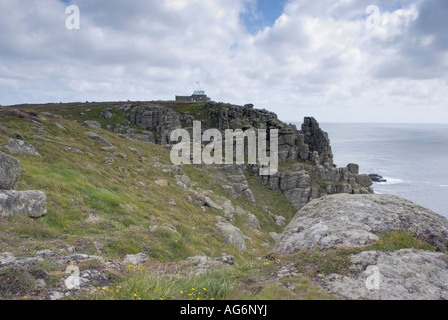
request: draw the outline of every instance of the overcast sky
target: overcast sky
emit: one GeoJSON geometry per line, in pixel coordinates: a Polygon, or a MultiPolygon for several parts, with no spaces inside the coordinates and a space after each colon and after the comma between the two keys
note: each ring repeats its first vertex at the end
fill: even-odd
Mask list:
{"type": "Polygon", "coordinates": [[[0,0],[0,105],[80,101],[173,100],[175,95],[189,95],[195,89],[197,80],[213,100],[243,105],[247,103],[276,112],[283,121],[302,121],[304,116],[314,116],[321,122],[448,122],[448,0],[288,0],[80,0],[76,1],[48,0],[0,0]],[[66,6],[76,4],[80,10],[80,30],[66,28],[66,6]],[[372,20],[373,13],[365,9],[374,4],[380,11],[380,21],[372,20]]]}

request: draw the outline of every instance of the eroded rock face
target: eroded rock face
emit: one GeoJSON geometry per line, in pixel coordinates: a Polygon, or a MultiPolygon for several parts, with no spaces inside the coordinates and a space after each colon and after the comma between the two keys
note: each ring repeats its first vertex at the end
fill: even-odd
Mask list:
{"type": "Polygon", "coordinates": [[[284,253],[292,253],[304,249],[311,249],[317,247],[324,249],[333,249],[339,247],[360,247],[372,244],[378,240],[377,234],[395,231],[409,231],[415,236],[429,243],[442,252],[448,252],[448,219],[429,210],[397,196],[387,195],[356,195],[341,194],[329,196],[314,200],[298,211],[296,215],[280,236],[273,250],[284,253]]]}
{"type": "Polygon", "coordinates": [[[442,253],[429,252],[418,250],[405,249],[400,251],[390,252],[366,251],[351,257],[350,274],[345,276],[334,274],[322,279],[322,286],[332,293],[336,294],[345,299],[392,300],[448,300],[448,257],[442,253]],[[378,277],[374,280],[375,267],[378,277]]]}
{"type": "Polygon", "coordinates": [[[155,142],[165,145],[170,143],[170,134],[172,130],[182,127],[181,121],[181,117],[180,113],[174,111],[168,108],[159,106],[138,106],[133,108],[130,117],[130,123],[137,125],[144,130],[157,132],[160,136],[160,139],[155,142]]]}
{"type": "Polygon", "coordinates": [[[295,208],[300,209],[312,200],[331,194],[347,193],[350,194],[368,194],[373,193],[373,189],[371,188],[372,182],[368,176],[353,173],[353,166],[337,168],[328,165],[312,165],[308,163],[297,163],[289,168],[287,171],[278,171],[275,175],[259,177],[263,182],[270,185],[273,191],[281,190],[295,208]]]}
{"type": "MultiPolygon", "coordinates": [[[[170,134],[174,129],[183,128],[190,130],[193,125],[193,121],[201,121],[202,130],[213,128],[220,130],[223,135],[227,129],[240,130],[254,130],[265,129],[269,132],[274,129],[278,131],[278,146],[279,164],[284,164],[289,161],[298,161],[290,169],[279,171],[276,175],[268,176],[259,176],[259,167],[254,167],[254,174],[258,175],[263,182],[269,184],[274,191],[281,190],[296,209],[300,209],[309,202],[314,199],[330,194],[340,193],[363,194],[373,193],[372,183],[368,176],[359,174],[359,166],[351,163],[348,167],[338,168],[334,166],[330,140],[327,133],[321,129],[317,121],[312,117],[306,117],[299,131],[294,124],[287,124],[279,120],[276,114],[265,110],[236,106],[221,106],[217,108],[204,103],[199,114],[193,114],[178,112],[165,106],[133,106],[130,114],[129,123],[137,125],[147,132],[154,132],[156,138],[147,140],[164,145],[170,144],[170,134]]],[[[255,201],[245,179],[242,170],[227,170],[232,183],[231,187],[226,187],[226,191],[234,198],[239,194],[245,194],[251,203],[256,206],[255,201]]]]}
{"type": "Polygon", "coordinates": [[[44,216],[47,212],[47,201],[45,193],[41,191],[8,191],[0,191],[0,216],[7,217],[5,216],[22,215],[28,216],[34,218],[38,218],[44,216]]]}
{"type": "Polygon", "coordinates": [[[19,161],[12,157],[0,151],[0,190],[11,190],[15,188],[20,178],[21,172],[21,165],[19,161]]]}
{"type": "Polygon", "coordinates": [[[333,164],[333,155],[331,150],[330,141],[327,133],[320,129],[318,122],[314,118],[310,117],[306,117],[302,126],[302,133],[304,136],[304,141],[308,146],[310,154],[311,153],[317,152],[319,157],[319,161],[316,161],[320,164],[328,163],[333,164]]]}

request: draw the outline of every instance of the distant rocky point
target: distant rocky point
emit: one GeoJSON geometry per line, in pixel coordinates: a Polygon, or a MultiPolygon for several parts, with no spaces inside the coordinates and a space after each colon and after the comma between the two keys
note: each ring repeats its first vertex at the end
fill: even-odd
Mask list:
{"type": "Polygon", "coordinates": [[[383,176],[376,174],[369,174],[370,179],[374,182],[377,182],[382,183],[387,182],[387,180],[383,178],[383,176]]]}

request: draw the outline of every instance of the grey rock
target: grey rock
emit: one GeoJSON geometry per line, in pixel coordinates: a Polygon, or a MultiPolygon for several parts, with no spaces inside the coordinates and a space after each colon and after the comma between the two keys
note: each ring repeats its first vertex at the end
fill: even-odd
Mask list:
{"type": "Polygon", "coordinates": [[[228,165],[223,167],[223,170],[231,175],[236,176],[244,176],[244,174],[241,168],[241,166],[237,165],[228,165]]]}
{"type": "Polygon", "coordinates": [[[47,201],[45,193],[41,191],[0,191],[0,216],[7,217],[5,216],[22,215],[28,216],[34,218],[38,218],[44,216],[47,212],[47,201]]]}
{"type": "Polygon", "coordinates": [[[79,276],[80,278],[80,290],[91,290],[95,287],[103,287],[108,286],[110,281],[107,278],[104,274],[96,270],[87,270],[82,272],[81,272],[79,276]]]}
{"type": "Polygon", "coordinates": [[[101,124],[97,121],[88,120],[88,121],[83,122],[84,125],[93,129],[101,129],[101,124]]]}
{"type": "Polygon", "coordinates": [[[6,115],[11,116],[16,116],[20,115],[20,111],[16,109],[7,109],[1,108],[0,111],[1,112],[6,115]]]}
{"type": "Polygon", "coordinates": [[[40,155],[31,144],[23,140],[11,139],[5,147],[12,153],[26,153],[38,156],[40,156],[40,155]]]}
{"type": "Polygon", "coordinates": [[[206,272],[210,269],[217,267],[231,266],[235,264],[234,257],[226,254],[224,254],[220,257],[215,259],[205,256],[198,256],[190,257],[185,261],[189,264],[195,266],[195,274],[198,275],[204,274],[206,272]]]}
{"type": "Polygon", "coordinates": [[[307,187],[309,188],[297,188],[289,190],[284,191],[285,196],[290,202],[294,208],[299,209],[306,205],[309,201],[310,200],[310,196],[311,188],[307,187]]]}
{"type": "Polygon", "coordinates": [[[389,195],[354,195],[340,194],[328,196],[314,200],[300,210],[284,230],[275,246],[274,251],[289,253],[304,249],[311,249],[317,247],[324,249],[331,249],[339,247],[360,247],[372,244],[378,240],[377,234],[395,231],[409,231],[415,236],[429,243],[442,252],[448,252],[448,219],[400,197],[389,195]]]}
{"type": "Polygon", "coordinates": [[[138,253],[140,254],[130,255],[126,255],[123,261],[124,264],[131,265],[140,265],[145,263],[149,261],[149,259],[147,255],[143,253],[138,253]]]}
{"type": "Polygon", "coordinates": [[[333,274],[322,279],[321,284],[325,289],[346,299],[359,300],[448,300],[448,266],[445,254],[409,249],[391,252],[370,251],[351,256],[350,274],[345,276],[333,274]],[[373,267],[377,267],[378,281],[378,288],[367,288],[366,283],[375,271],[373,267]]]}
{"type": "Polygon", "coordinates": [[[114,145],[107,140],[100,136],[95,133],[89,132],[84,133],[91,139],[97,141],[101,143],[109,146],[113,146],[114,145]]]}
{"type": "Polygon", "coordinates": [[[114,116],[111,112],[107,110],[103,110],[101,114],[101,116],[105,119],[110,119],[114,116]]]}
{"type": "Polygon", "coordinates": [[[250,213],[248,215],[248,222],[250,226],[257,229],[261,229],[261,227],[257,217],[254,214],[250,213]]]}
{"type": "Polygon", "coordinates": [[[12,254],[8,252],[7,252],[0,254],[0,268],[7,267],[23,267],[32,265],[37,264],[35,263],[45,260],[41,257],[17,257],[12,254]]]}
{"type": "Polygon", "coordinates": [[[15,188],[20,179],[21,173],[21,162],[12,157],[0,151],[0,190],[11,190],[15,188]]]}
{"type": "Polygon", "coordinates": [[[84,152],[80,150],[75,148],[65,146],[67,147],[64,148],[68,151],[80,154],[84,154],[84,152]]]}
{"type": "Polygon", "coordinates": [[[56,126],[60,129],[65,130],[63,131],[68,131],[65,127],[58,123],[55,123],[56,126]]]}
{"type": "Polygon", "coordinates": [[[205,200],[204,204],[208,207],[209,207],[219,210],[223,210],[223,208],[208,197],[206,196],[204,196],[204,202],[205,200]]]}
{"type": "Polygon", "coordinates": [[[347,168],[351,173],[356,175],[359,174],[359,165],[351,163],[347,165],[347,168]]]}
{"type": "Polygon", "coordinates": [[[152,143],[155,143],[156,141],[155,137],[153,132],[148,131],[144,131],[146,132],[140,133],[130,134],[130,137],[133,139],[140,141],[152,143]]]}
{"type": "Polygon", "coordinates": [[[194,190],[193,194],[196,200],[201,204],[208,207],[219,210],[224,210],[221,206],[215,203],[215,202],[205,195],[199,192],[195,191],[194,190]]]}
{"type": "Polygon", "coordinates": [[[233,186],[227,185],[223,185],[222,187],[225,192],[233,199],[236,199],[237,198],[237,194],[233,186]]]}
{"type": "Polygon", "coordinates": [[[357,174],[359,175],[355,175],[356,182],[360,184],[360,185],[364,187],[368,187],[372,185],[373,183],[369,176],[366,174],[357,174]]]}
{"type": "Polygon", "coordinates": [[[97,260],[102,262],[104,261],[103,257],[91,255],[75,253],[70,255],[66,256],[55,255],[50,257],[50,260],[56,263],[67,265],[65,264],[84,262],[97,260]]]}
{"type": "Polygon", "coordinates": [[[234,190],[238,193],[240,194],[244,192],[248,187],[248,185],[247,181],[243,181],[242,183],[234,183],[233,186],[234,190]]]}
{"type": "Polygon", "coordinates": [[[254,207],[256,207],[256,203],[255,198],[251,190],[249,189],[247,189],[243,191],[243,193],[251,203],[254,207]]]}
{"type": "Polygon", "coordinates": [[[306,117],[302,126],[302,132],[304,135],[304,142],[308,145],[309,151],[312,155],[316,151],[319,159],[317,162],[321,164],[328,162],[332,163],[332,159],[333,157],[330,144],[330,141],[327,133],[320,129],[318,122],[314,118],[310,117],[306,117]]]}
{"type": "Polygon", "coordinates": [[[53,259],[58,257],[61,255],[58,253],[47,249],[45,250],[37,251],[36,254],[39,257],[41,257],[45,259],[53,259]]]}
{"type": "Polygon", "coordinates": [[[170,134],[173,129],[180,128],[182,127],[181,122],[181,115],[177,112],[165,107],[159,106],[137,106],[132,109],[130,116],[130,123],[135,124],[141,128],[148,131],[155,131],[160,135],[160,139],[155,142],[165,145],[170,143],[170,134]]]}
{"type": "Polygon", "coordinates": [[[274,216],[274,219],[276,223],[279,227],[284,227],[286,224],[286,218],[282,216],[274,216]]]}
{"type": "Polygon", "coordinates": [[[150,226],[148,229],[149,232],[152,233],[156,232],[158,230],[163,229],[161,230],[166,230],[174,233],[179,234],[174,226],[170,225],[158,226],[160,225],[153,225],[155,226],[150,226]]]}
{"type": "Polygon", "coordinates": [[[241,251],[245,251],[246,249],[246,245],[244,236],[240,229],[228,223],[219,222],[216,226],[219,236],[221,236],[227,243],[232,245],[241,251]]]}
{"type": "Polygon", "coordinates": [[[280,235],[278,233],[274,232],[270,232],[269,234],[274,241],[277,241],[278,240],[280,235]]]}
{"type": "Polygon", "coordinates": [[[0,267],[8,267],[14,265],[15,260],[16,262],[16,258],[12,253],[6,252],[1,254],[0,255],[0,267]]]}

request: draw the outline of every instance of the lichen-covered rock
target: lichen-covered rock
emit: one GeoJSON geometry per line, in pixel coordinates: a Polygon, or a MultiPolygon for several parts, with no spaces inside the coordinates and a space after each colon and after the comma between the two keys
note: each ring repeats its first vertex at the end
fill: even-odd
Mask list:
{"type": "Polygon", "coordinates": [[[357,195],[339,194],[325,197],[314,200],[300,210],[281,234],[273,250],[287,254],[304,249],[311,249],[317,247],[324,249],[330,249],[340,247],[360,247],[372,244],[378,240],[377,234],[395,231],[409,231],[415,236],[431,244],[443,252],[448,252],[448,219],[418,205],[397,196],[387,195],[357,195]]]}
{"type": "Polygon", "coordinates": [[[26,153],[38,156],[40,156],[40,155],[31,144],[25,141],[21,140],[14,139],[10,139],[8,143],[5,147],[12,153],[26,153]]]}
{"type": "Polygon", "coordinates": [[[326,162],[333,164],[333,157],[329,138],[327,133],[320,129],[318,122],[314,118],[310,117],[306,117],[302,126],[302,132],[304,135],[304,142],[308,145],[310,153],[317,152],[319,157],[319,161],[317,161],[317,164],[323,164],[326,162]]]}
{"type": "Polygon", "coordinates": [[[447,256],[442,253],[429,252],[417,250],[405,249],[393,252],[387,252],[369,251],[358,254],[351,257],[350,275],[340,275],[334,274],[321,279],[321,285],[328,291],[345,299],[388,300],[448,300],[448,271],[447,256]]]}
{"type": "Polygon", "coordinates": [[[88,121],[83,122],[84,125],[93,129],[101,129],[101,124],[97,121],[88,120],[88,121]]]}
{"type": "Polygon", "coordinates": [[[240,229],[228,223],[218,222],[220,223],[216,224],[217,229],[218,233],[227,243],[232,245],[241,251],[245,251],[246,249],[246,245],[245,241],[244,236],[240,229]]]}
{"type": "Polygon", "coordinates": [[[93,140],[109,146],[113,146],[113,144],[104,138],[100,136],[95,133],[89,132],[84,133],[91,139],[93,140]]]}
{"type": "Polygon", "coordinates": [[[248,215],[248,222],[250,226],[257,229],[261,229],[261,227],[257,217],[254,214],[250,213],[248,215]]]}
{"type": "Polygon", "coordinates": [[[142,132],[144,133],[136,133],[130,134],[130,137],[133,139],[137,140],[151,143],[155,143],[156,141],[155,137],[153,132],[147,131],[142,132]]]}
{"type": "Polygon", "coordinates": [[[11,190],[15,188],[20,178],[21,172],[21,165],[19,161],[12,157],[0,151],[0,190],[11,190]]]}
{"type": "Polygon", "coordinates": [[[150,131],[154,131],[158,133],[161,137],[156,142],[163,145],[170,144],[170,134],[172,130],[181,127],[181,117],[179,113],[168,108],[160,106],[137,106],[132,109],[130,116],[130,122],[136,125],[145,130],[150,131]]]}
{"type": "Polygon", "coordinates": [[[359,174],[359,166],[360,165],[351,163],[347,165],[347,169],[353,174],[359,174]]]}
{"type": "Polygon", "coordinates": [[[0,191],[0,216],[4,216],[23,215],[28,216],[34,218],[38,218],[44,216],[47,212],[47,199],[45,193],[41,191],[13,191],[0,191]]]}
{"type": "Polygon", "coordinates": [[[215,267],[220,267],[231,266],[235,264],[234,257],[226,254],[224,254],[220,257],[215,259],[205,256],[199,256],[189,257],[186,261],[186,263],[195,266],[195,274],[198,275],[204,274],[208,270],[215,267]]]}
{"type": "Polygon", "coordinates": [[[367,187],[371,186],[373,183],[370,177],[366,174],[358,174],[356,175],[355,176],[356,182],[362,186],[367,187]]]}
{"type": "Polygon", "coordinates": [[[133,254],[126,255],[123,261],[124,264],[133,265],[140,265],[148,261],[149,261],[149,259],[147,255],[143,253],[138,253],[140,254],[131,255],[133,254]]]}

